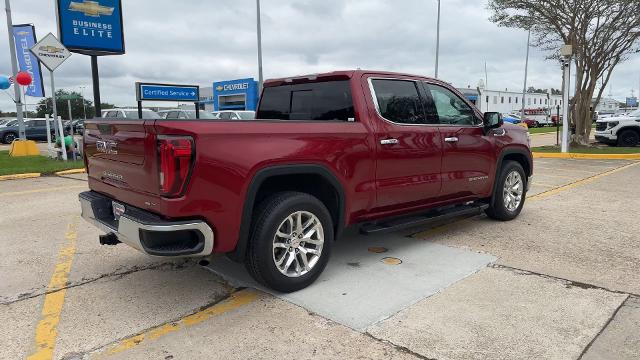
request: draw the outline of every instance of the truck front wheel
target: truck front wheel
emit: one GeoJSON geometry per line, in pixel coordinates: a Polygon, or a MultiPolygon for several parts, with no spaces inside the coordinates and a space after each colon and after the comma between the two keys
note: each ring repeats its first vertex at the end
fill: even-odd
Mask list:
{"type": "Polygon", "coordinates": [[[324,269],[328,261],[333,243],[333,227],[331,217],[325,205],[316,198],[306,193],[292,192],[282,192],[267,198],[259,206],[256,212],[257,217],[253,224],[245,265],[249,272],[255,280],[275,290],[283,292],[293,292],[304,288],[314,282],[324,269]]]}
{"type": "Polygon", "coordinates": [[[490,206],[485,212],[490,218],[503,221],[511,220],[518,216],[521,211],[525,201],[526,195],[527,179],[523,167],[517,161],[506,161],[503,166],[496,181],[497,185],[490,206]]]}
{"type": "Polygon", "coordinates": [[[617,145],[623,147],[634,147],[638,145],[640,141],[640,136],[637,131],[629,130],[623,130],[618,136],[617,145]]]}

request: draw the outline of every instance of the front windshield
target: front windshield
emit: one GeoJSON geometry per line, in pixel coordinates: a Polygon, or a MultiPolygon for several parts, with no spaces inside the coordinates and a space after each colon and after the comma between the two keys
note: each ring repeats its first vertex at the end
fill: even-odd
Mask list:
{"type": "Polygon", "coordinates": [[[18,125],[18,121],[17,120],[13,120],[11,121],[6,124],[7,127],[16,126],[18,125]]]}

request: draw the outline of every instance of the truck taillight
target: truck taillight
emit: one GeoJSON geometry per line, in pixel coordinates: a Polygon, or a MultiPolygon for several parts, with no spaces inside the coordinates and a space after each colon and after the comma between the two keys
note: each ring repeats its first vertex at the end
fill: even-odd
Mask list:
{"type": "Polygon", "coordinates": [[[162,195],[168,197],[175,197],[181,195],[186,185],[193,161],[193,139],[190,137],[164,136],[158,138],[159,166],[160,174],[159,172],[160,190],[162,195]]]}

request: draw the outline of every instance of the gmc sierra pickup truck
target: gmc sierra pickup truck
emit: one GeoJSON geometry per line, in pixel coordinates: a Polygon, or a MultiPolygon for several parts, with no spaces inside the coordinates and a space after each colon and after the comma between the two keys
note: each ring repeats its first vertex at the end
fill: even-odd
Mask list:
{"type": "Polygon", "coordinates": [[[204,257],[221,252],[244,264],[255,280],[278,291],[289,292],[307,287],[320,275],[328,261],[334,243],[346,227],[357,226],[364,235],[419,226],[431,221],[484,212],[490,217],[501,221],[514,219],[522,209],[533,168],[527,129],[502,122],[499,113],[482,113],[449,84],[434,79],[405,74],[356,70],[335,72],[265,81],[255,120],[237,121],[214,120],[118,119],[95,119],[85,124],[84,147],[90,191],[80,194],[82,217],[107,233],[99,238],[102,244],[125,243],[146,254],[162,257],[204,257]]]}

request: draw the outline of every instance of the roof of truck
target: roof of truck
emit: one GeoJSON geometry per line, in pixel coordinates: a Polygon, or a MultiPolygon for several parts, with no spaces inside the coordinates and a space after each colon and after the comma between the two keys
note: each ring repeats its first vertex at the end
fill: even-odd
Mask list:
{"type": "Polygon", "coordinates": [[[427,79],[436,82],[442,82],[442,81],[422,75],[385,71],[367,70],[358,69],[356,70],[343,70],[321,73],[303,75],[299,75],[288,77],[269,79],[264,82],[264,86],[266,87],[282,85],[284,83],[295,83],[308,82],[323,81],[345,79],[350,79],[355,76],[359,76],[365,74],[378,76],[403,77],[415,78],[417,77],[427,79]]]}

